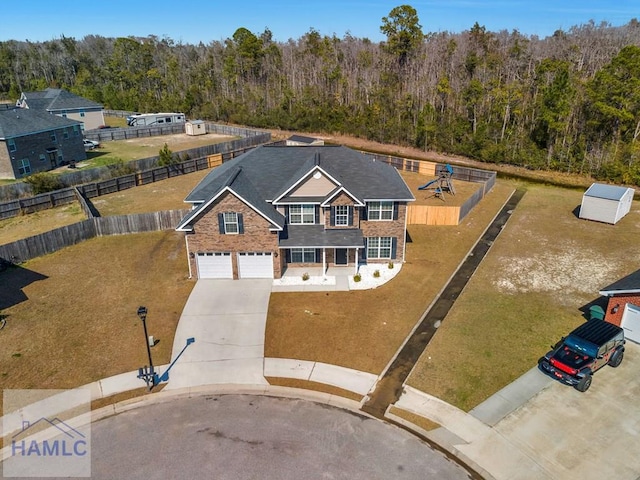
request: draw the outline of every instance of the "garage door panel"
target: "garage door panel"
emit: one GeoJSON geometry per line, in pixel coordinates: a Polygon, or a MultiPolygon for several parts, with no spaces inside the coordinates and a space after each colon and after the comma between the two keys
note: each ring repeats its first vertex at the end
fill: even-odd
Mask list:
{"type": "Polygon", "coordinates": [[[630,304],[626,304],[622,319],[621,325],[624,330],[625,338],[640,344],[640,307],[630,304]]]}
{"type": "Polygon", "coordinates": [[[273,260],[271,252],[240,252],[238,255],[238,262],[239,278],[273,278],[273,260]]]}
{"type": "Polygon", "coordinates": [[[232,279],[233,275],[232,258],[230,252],[200,252],[197,254],[198,272],[198,277],[204,279],[219,278],[232,279]]]}

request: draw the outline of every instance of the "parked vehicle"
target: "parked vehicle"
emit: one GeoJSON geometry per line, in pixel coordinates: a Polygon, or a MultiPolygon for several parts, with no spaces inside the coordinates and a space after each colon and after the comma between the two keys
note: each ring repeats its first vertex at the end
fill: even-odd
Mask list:
{"type": "Polygon", "coordinates": [[[88,139],[83,139],[84,147],[86,151],[91,150],[92,150],[99,147],[100,146],[99,142],[90,140],[88,139]]]}
{"type": "Polygon", "coordinates": [[[141,126],[160,125],[176,123],[185,123],[186,119],[184,113],[150,113],[146,114],[136,114],[126,117],[128,126],[141,126]]]}
{"type": "Polygon", "coordinates": [[[555,345],[550,352],[540,359],[539,366],[544,372],[565,383],[574,386],[579,392],[584,392],[590,387],[592,380],[592,375],[607,364],[614,368],[619,366],[623,360],[625,339],[623,329],[617,326],[602,320],[594,319],[581,325],[555,345]]]}

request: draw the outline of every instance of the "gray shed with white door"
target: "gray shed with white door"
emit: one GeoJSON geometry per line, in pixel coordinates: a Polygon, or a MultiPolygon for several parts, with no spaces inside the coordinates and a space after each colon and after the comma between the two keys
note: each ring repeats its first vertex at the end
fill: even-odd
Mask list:
{"type": "Polygon", "coordinates": [[[579,215],[580,218],[602,222],[604,223],[615,224],[628,213],[629,213],[634,195],[634,190],[631,188],[595,183],[584,193],[579,215]]]}

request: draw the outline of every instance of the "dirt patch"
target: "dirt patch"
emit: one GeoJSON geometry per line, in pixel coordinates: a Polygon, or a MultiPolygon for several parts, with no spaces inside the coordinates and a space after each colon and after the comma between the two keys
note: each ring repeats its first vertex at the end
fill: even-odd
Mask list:
{"type": "Polygon", "coordinates": [[[195,136],[184,134],[174,134],[170,135],[128,139],[121,141],[127,144],[147,147],[162,148],[166,142],[173,151],[182,150],[192,148],[194,143],[200,145],[214,143],[218,143],[222,141],[228,141],[230,136],[211,133],[205,135],[195,136]]]}

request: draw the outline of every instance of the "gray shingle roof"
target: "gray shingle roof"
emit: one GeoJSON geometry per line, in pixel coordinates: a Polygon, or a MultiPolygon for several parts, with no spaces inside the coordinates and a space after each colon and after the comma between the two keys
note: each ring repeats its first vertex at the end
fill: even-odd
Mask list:
{"type": "Polygon", "coordinates": [[[261,146],[225,163],[208,174],[187,197],[185,201],[198,203],[204,202],[222,188],[224,179],[230,170],[236,166],[242,166],[242,170],[263,200],[270,201],[281,195],[314,167],[316,163],[350,192],[363,201],[376,200],[414,201],[414,196],[395,168],[343,146],[261,146]],[[319,157],[319,162],[314,161],[319,157]]]}
{"type": "Polygon", "coordinates": [[[280,248],[321,248],[325,247],[342,248],[364,248],[364,243],[362,230],[358,229],[325,229],[323,225],[288,225],[286,231],[281,234],[279,244],[280,248]]]}
{"type": "Polygon", "coordinates": [[[640,293],[640,269],[615,282],[602,289],[599,293],[600,295],[607,296],[618,295],[628,293],[640,293]]]}
{"type": "Polygon", "coordinates": [[[40,132],[53,130],[75,125],[81,125],[82,123],[78,121],[57,116],[41,110],[21,109],[0,110],[0,138],[4,139],[18,137],[40,132]]]}
{"type": "Polygon", "coordinates": [[[65,90],[59,89],[48,88],[43,91],[37,92],[22,92],[26,99],[26,103],[29,109],[45,110],[55,112],[66,110],[102,109],[102,105],[96,102],[74,94],[65,90]]]}

